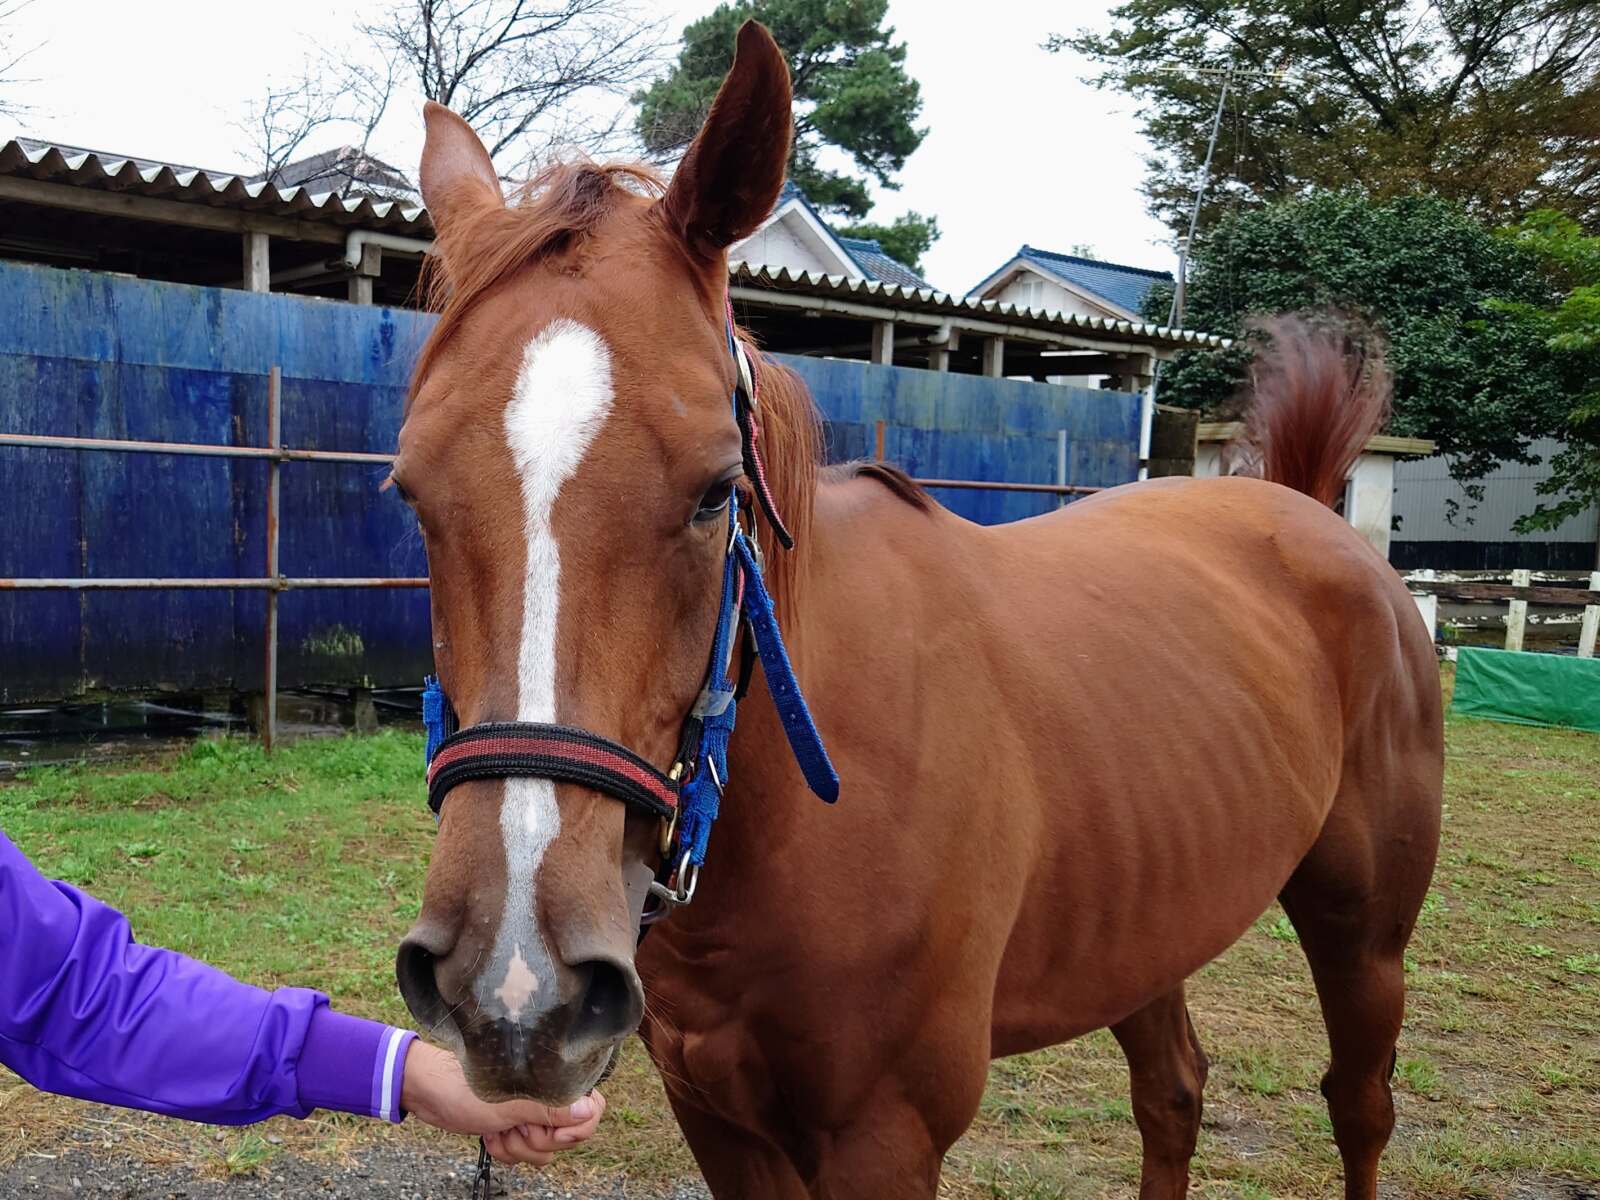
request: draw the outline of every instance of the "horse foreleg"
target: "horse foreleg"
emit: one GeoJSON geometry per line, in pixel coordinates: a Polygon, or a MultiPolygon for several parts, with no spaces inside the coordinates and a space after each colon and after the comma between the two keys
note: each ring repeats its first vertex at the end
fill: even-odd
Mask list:
{"type": "Polygon", "coordinates": [[[1209,1065],[1188,1016],[1182,986],[1151,1003],[1110,1028],[1126,1055],[1130,1071],[1132,1105],[1143,1148],[1139,1200],[1182,1200],[1187,1190],[1189,1168],[1201,1121],[1202,1093],[1209,1065]]]}
{"type": "Polygon", "coordinates": [[[678,1121],[714,1200],[808,1200],[810,1193],[786,1153],[772,1142],[668,1094],[678,1121]]]}
{"type": "Polygon", "coordinates": [[[924,1114],[906,1103],[873,1099],[851,1126],[819,1140],[815,1174],[809,1191],[813,1200],[933,1200],[937,1193],[944,1150],[931,1135],[924,1114]]]}

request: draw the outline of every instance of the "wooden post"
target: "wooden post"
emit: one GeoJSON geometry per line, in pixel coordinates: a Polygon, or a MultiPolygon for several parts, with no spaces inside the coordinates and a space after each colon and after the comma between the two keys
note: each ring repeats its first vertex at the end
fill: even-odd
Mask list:
{"type": "Polygon", "coordinates": [[[353,303],[369,305],[373,303],[373,277],[361,274],[350,275],[347,281],[347,299],[353,303]]]}
{"type": "MultiPolygon", "coordinates": [[[[1436,594],[1413,592],[1412,594],[1419,612],[1427,627],[1431,641],[1437,641],[1437,626],[1438,598],[1436,594]]],[[[1432,582],[1437,575],[1431,568],[1417,571],[1415,577],[1418,582],[1432,582]]]]}
{"type": "MultiPolygon", "coordinates": [[[[1578,653],[1580,657],[1594,657],[1596,648],[1597,636],[1600,632],[1600,604],[1586,606],[1584,610],[1580,630],[1578,653]]],[[[1595,570],[1590,577],[1590,590],[1600,591],[1600,570],[1595,570]]]]}
{"type": "Polygon", "coordinates": [[[245,290],[263,293],[270,291],[270,264],[268,235],[263,232],[253,230],[243,233],[243,274],[245,290]]]}
{"type": "Polygon", "coordinates": [[[982,375],[989,377],[1004,377],[1004,337],[995,336],[984,339],[982,353],[982,375]]]}
{"type": "MultiPolygon", "coordinates": [[[[271,752],[276,738],[278,645],[278,589],[273,585],[265,591],[266,613],[264,633],[264,670],[262,712],[260,731],[264,750],[271,752]]],[[[279,573],[280,464],[278,459],[269,459],[266,504],[266,576],[276,583],[279,573]]],[[[281,449],[281,367],[274,366],[270,369],[268,385],[268,447],[281,449]]]]}
{"type": "Polygon", "coordinates": [[[949,372],[950,351],[947,345],[939,345],[930,349],[928,368],[933,371],[942,372],[949,372]]]}
{"type": "MultiPolygon", "coordinates": [[[[1509,651],[1522,651],[1524,644],[1527,615],[1527,601],[1513,599],[1509,603],[1505,649],[1509,651]]],[[[1515,587],[1531,587],[1531,570],[1513,570],[1510,583],[1515,587]]]]}
{"type": "Polygon", "coordinates": [[[376,734],[379,730],[379,723],[373,694],[371,688],[359,687],[351,690],[354,731],[359,734],[376,734]]]}
{"type": "Polygon", "coordinates": [[[878,321],[872,326],[871,351],[871,362],[882,365],[894,365],[895,323],[891,321],[878,321]]]}
{"type": "Polygon", "coordinates": [[[883,419],[879,419],[875,422],[874,433],[874,461],[883,462],[885,458],[885,445],[886,423],[883,419]]]}

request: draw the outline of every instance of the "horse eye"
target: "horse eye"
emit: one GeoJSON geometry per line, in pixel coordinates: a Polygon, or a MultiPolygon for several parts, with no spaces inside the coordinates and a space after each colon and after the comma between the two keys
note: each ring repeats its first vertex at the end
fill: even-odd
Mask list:
{"type": "Polygon", "coordinates": [[[705,523],[716,519],[727,507],[732,496],[735,484],[731,478],[713,485],[703,496],[693,519],[695,523],[705,523]]]}

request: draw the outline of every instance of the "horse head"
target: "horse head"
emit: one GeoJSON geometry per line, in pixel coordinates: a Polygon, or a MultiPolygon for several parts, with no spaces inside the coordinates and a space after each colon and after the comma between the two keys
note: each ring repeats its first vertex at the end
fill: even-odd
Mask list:
{"type": "MultiPolygon", "coordinates": [[[[742,435],[730,402],[740,369],[728,341],[726,249],[765,220],[783,184],[791,134],[791,86],[783,57],[765,28],[749,22],[739,31],[736,58],[697,137],[666,187],[643,168],[570,164],[551,167],[509,205],[487,152],[468,124],[441,106],[428,104],[420,184],[437,236],[431,268],[443,311],[417,366],[392,479],[416,512],[429,558],[434,648],[438,674],[464,729],[512,721],[587,730],[664,772],[706,676],[729,550],[728,503],[741,482],[742,435]]],[[[644,897],[661,857],[662,822],[578,781],[516,777],[465,779],[444,801],[420,917],[398,950],[399,987],[418,1022],[455,1046],[474,1089],[486,1097],[524,1095],[564,1103],[589,1090],[643,1016],[644,994],[633,961],[644,897]]]]}

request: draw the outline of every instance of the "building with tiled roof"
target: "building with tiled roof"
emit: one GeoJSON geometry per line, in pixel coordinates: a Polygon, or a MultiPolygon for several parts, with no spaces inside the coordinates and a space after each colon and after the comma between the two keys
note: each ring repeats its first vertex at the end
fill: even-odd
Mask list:
{"type": "Polygon", "coordinates": [[[746,262],[755,268],[787,269],[791,274],[807,273],[822,276],[838,276],[922,289],[932,286],[910,267],[888,255],[876,240],[844,237],[835,233],[799,188],[787,181],[771,216],[757,231],[729,249],[730,263],[746,262]]]}
{"type": "Polygon", "coordinates": [[[1171,272],[1105,262],[1091,258],[1043,250],[1024,244],[1016,254],[969,292],[969,296],[1011,304],[1041,312],[1055,311],[1142,321],[1141,311],[1148,293],[1158,283],[1174,281],[1171,272]]]}

